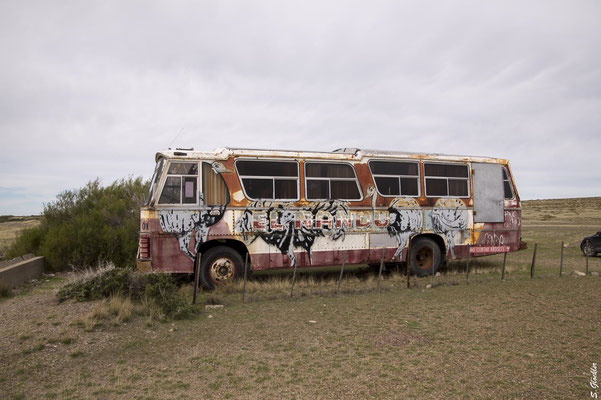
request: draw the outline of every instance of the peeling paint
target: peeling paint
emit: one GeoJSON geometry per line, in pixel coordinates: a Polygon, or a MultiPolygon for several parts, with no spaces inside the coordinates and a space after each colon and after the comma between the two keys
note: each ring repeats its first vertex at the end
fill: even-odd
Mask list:
{"type": "Polygon", "coordinates": [[[194,260],[199,248],[207,239],[210,227],[218,222],[223,216],[225,209],[224,205],[206,210],[199,211],[181,210],[159,210],[159,217],[160,226],[164,232],[173,234],[177,237],[181,251],[191,259],[194,260]],[[192,237],[194,237],[195,241],[194,249],[190,249],[192,237]]]}

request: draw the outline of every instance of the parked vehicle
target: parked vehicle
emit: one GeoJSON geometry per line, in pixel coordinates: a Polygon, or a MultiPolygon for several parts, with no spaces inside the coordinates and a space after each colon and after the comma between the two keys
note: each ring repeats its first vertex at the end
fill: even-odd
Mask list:
{"type": "Polygon", "coordinates": [[[584,255],[591,257],[596,256],[601,250],[601,230],[595,234],[582,239],[580,247],[584,255]]]}
{"type": "Polygon", "coordinates": [[[407,262],[412,272],[421,276],[435,272],[444,260],[485,255],[514,251],[526,247],[521,240],[521,205],[508,161],[496,158],[365,150],[346,148],[328,152],[233,149],[226,148],[208,152],[179,149],[156,153],[156,166],[145,205],[142,209],[138,264],[139,270],[175,273],[194,273],[196,264],[200,269],[200,281],[206,289],[240,276],[247,254],[251,270],[292,267],[339,265],[345,256],[346,264],[372,264],[381,262],[407,262]]]}

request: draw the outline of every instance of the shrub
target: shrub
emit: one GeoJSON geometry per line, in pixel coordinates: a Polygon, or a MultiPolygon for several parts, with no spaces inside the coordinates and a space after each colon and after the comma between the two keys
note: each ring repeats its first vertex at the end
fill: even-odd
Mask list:
{"type": "Polygon", "coordinates": [[[1,280],[0,282],[0,298],[7,298],[12,296],[12,290],[9,286],[5,285],[1,280]]]}
{"type": "MultiPolygon", "coordinates": [[[[179,288],[171,275],[167,274],[143,274],[135,273],[127,269],[116,268],[108,263],[96,270],[89,270],[79,274],[70,282],[59,289],[57,297],[60,302],[70,299],[81,301],[96,300],[106,298],[110,299],[105,306],[108,313],[116,315],[119,321],[126,321],[130,317],[133,307],[129,299],[137,300],[143,306],[138,308],[147,314],[157,314],[158,319],[181,319],[191,317],[195,310],[184,292],[179,288]]],[[[92,330],[98,320],[96,315],[90,315],[86,324],[92,330]]]]}
{"type": "Polygon", "coordinates": [[[40,225],[21,232],[12,246],[8,248],[6,257],[11,258],[30,253],[44,256],[48,267],[55,270],[64,269],[68,267],[85,268],[101,260],[111,262],[120,267],[132,265],[135,259],[138,241],[139,221],[139,211],[147,186],[140,178],[130,178],[118,180],[103,188],[97,178],[78,190],[71,190],[60,193],[54,201],[45,205],[40,225]]]}
{"type": "Polygon", "coordinates": [[[144,295],[149,300],[169,318],[178,319],[182,319],[190,317],[194,313],[194,308],[189,302],[184,293],[180,291],[172,276],[167,274],[146,274],[145,279],[146,283],[144,295]]]}
{"type": "Polygon", "coordinates": [[[81,301],[102,299],[114,295],[129,295],[129,290],[132,272],[128,269],[116,268],[112,265],[106,265],[94,271],[89,270],[77,277],[71,282],[60,288],[57,294],[59,302],[72,298],[81,301]]]}

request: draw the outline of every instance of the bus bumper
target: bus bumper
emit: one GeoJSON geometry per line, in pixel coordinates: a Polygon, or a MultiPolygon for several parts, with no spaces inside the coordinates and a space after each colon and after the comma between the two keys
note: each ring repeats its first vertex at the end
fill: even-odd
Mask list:
{"type": "Polygon", "coordinates": [[[137,259],[136,262],[136,266],[138,271],[143,272],[150,272],[152,271],[151,260],[143,260],[137,259]]]}

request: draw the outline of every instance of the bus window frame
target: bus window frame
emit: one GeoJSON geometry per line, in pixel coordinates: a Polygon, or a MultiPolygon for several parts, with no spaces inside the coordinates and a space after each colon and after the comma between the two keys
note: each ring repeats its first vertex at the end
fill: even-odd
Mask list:
{"type": "Polygon", "coordinates": [[[395,197],[406,197],[417,198],[421,197],[421,187],[422,177],[421,170],[420,161],[413,160],[407,159],[369,159],[367,163],[369,168],[370,173],[375,187],[378,194],[382,197],[394,198],[395,197]],[[373,161],[377,162],[404,163],[411,163],[416,164],[417,168],[417,175],[390,175],[374,174],[372,170],[371,163],[373,161]],[[377,177],[383,177],[388,178],[395,177],[399,178],[399,189],[400,191],[399,195],[385,195],[380,192],[377,184],[375,178],[377,177]],[[416,178],[418,191],[417,195],[403,195],[401,192],[401,183],[400,178],[416,178]]]}
{"type": "MultiPolygon", "coordinates": [[[[304,179],[304,196],[307,201],[327,201],[332,200],[360,202],[364,199],[361,183],[360,183],[353,163],[348,162],[344,161],[334,160],[319,160],[305,159],[303,165],[304,179]],[[331,179],[337,180],[341,180],[350,181],[354,180],[361,198],[357,199],[335,199],[331,198],[327,199],[321,198],[312,199],[308,198],[307,185],[307,179],[316,180],[324,180],[331,181],[331,179]],[[355,178],[333,178],[311,177],[307,177],[307,173],[306,168],[308,163],[336,164],[346,164],[350,166],[353,172],[355,178]]],[[[331,195],[331,182],[328,187],[329,192],[331,195]]]]}
{"type": "Polygon", "coordinates": [[[202,160],[198,160],[192,161],[180,159],[165,159],[166,163],[163,167],[163,172],[160,181],[160,191],[156,192],[155,200],[154,204],[156,208],[175,208],[188,209],[193,207],[198,208],[200,204],[199,200],[200,180],[200,168],[202,160]],[[197,187],[195,199],[195,203],[183,203],[183,193],[180,192],[180,203],[160,203],[160,198],[166,181],[169,176],[184,177],[191,177],[194,175],[169,174],[168,171],[172,163],[178,163],[197,164],[196,187],[197,187]]]}
{"type": "Polygon", "coordinates": [[[164,167],[167,161],[164,157],[161,157],[156,163],[154,172],[151,178],[149,187],[148,192],[145,199],[144,205],[149,206],[153,205],[155,201],[159,186],[161,186],[162,182],[162,178],[164,167]]]}
{"type": "Polygon", "coordinates": [[[428,198],[472,198],[471,184],[472,186],[471,163],[467,162],[441,161],[422,160],[423,174],[424,195],[428,198]],[[427,184],[427,178],[442,179],[446,179],[447,183],[447,193],[449,192],[448,179],[467,179],[467,196],[454,196],[448,195],[444,196],[436,195],[428,195],[427,184]],[[432,164],[455,165],[461,165],[466,167],[468,172],[468,176],[466,178],[460,177],[430,176],[426,176],[426,164],[432,164]]]}
{"type": "Polygon", "coordinates": [[[507,179],[503,179],[503,183],[504,185],[506,180],[509,184],[511,190],[512,196],[511,198],[505,198],[504,196],[504,200],[511,201],[516,199],[516,195],[515,190],[513,183],[513,180],[510,175],[507,166],[503,166],[503,172],[504,170],[506,177],[507,175],[507,179]]]}
{"type": "MultiPolygon", "coordinates": [[[[234,160],[234,165],[238,179],[244,195],[248,200],[259,201],[264,200],[278,202],[296,202],[300,200],[301,196],[300,189],[300,161],[297,159],[275,158],[255,158],[241,157],[234,160]],[[238,161],[253,161],[264,162],[262,161],[271,162],[273,161],[278,162],[292,162],[296,163],[297,169],[297,174],[296,178],[297,184],[297,197],[294,199],[283,199],[275,198],[275,176],[271,176],[272,180],[274,198],[256,198],[250,197],[247,193],[243,182],[243,178],[267,179],[270,176],[240,175],[237,166],[238,161]]],[[[292,180],[292,177],[278,177],[281,178],[285,178],[282,180],[292,180]]]]}

